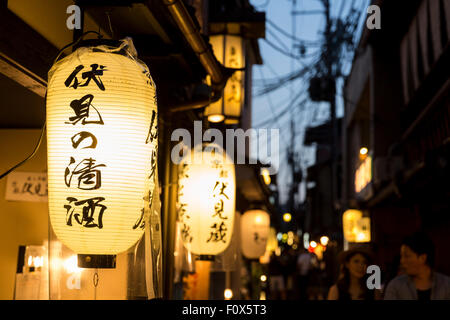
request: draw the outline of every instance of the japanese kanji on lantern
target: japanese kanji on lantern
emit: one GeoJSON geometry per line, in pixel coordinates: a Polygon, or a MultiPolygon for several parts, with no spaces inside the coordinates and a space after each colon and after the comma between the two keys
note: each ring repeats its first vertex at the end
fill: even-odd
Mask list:
{"type": "Polygon", "coordinates": [[[270,230],[270,217],[268,213],[262,210],[250,210],[245,212],[241,218],[241,246],[244,257],[251,259],[257,259],[264,255],[270,230]]]}
{"type": "Polygon", "coordinates": [[[116,46],[104,45],[93,47],[82,47],[54,64],[49,72],[47,99],[47,126],[49,209],[51,224],[56,235],[61,242],[78,254],[113,255],[127,250],[142,236],[145,226],[145,215],[149,212],[154,192],[157,158],[157,110],[155,86],[147,66],[138,59],[131,38],[115,42],[116,46]]]}
{"type": "MultiPolygon", "coordinates": [[[[220,122],[224,121],[225,124],[237,124],[240,118],[242,108],[244,104],[244,91],[245,75],[244,71],[239,70],[234,72],[232,76],[228,80],[224,89],[222,98],[206,107],[204,114],[210,122],[220,122]]],[[[240,69],[245,68],[245,55],[243,42],[243,38],[235,35],[221,34],[223,35],[210,35],[210,42],[217,60],[223,64],[226,68],[240,69]]]]}
{"type": "Polygon", "coordinates": [[[232,160],[220,146],[213,144],[202,146],[197,146],[181,160],[178,170],[178,201],[177,205],[178,219],[181,225],[181,235],[185,248],[196,255],[216,255],[222,253],[228,246],[231,240],[234,222],[235,202],[235,169],[232,160]]]}

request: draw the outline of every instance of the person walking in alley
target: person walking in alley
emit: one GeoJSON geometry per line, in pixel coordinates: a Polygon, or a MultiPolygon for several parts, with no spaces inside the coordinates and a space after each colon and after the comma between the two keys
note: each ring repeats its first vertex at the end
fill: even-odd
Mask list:
{"type": "Polygon", "coordinates": [[[368,276],[366,272],[368,266],[372,261],[372,257],[371,253],[363,249],[356,248],[342,252],[339,257],[341,265],[341,272],[337,281],[329,290],[328,295],[328,300],[375,300],[375,290],[368,289],[366,282],[368,276]]]}
{"type": "Polygon", "coordinates": [[[402,243],[400,250],[400,262],[404,270],[405,274],[398,276],[389,282],[386,288],[384,298],[386,300],[450,300],[450,278],[444,275],[434,271],[434,259],[435,251],[433,241],[424,233],[418,232],[406,238],[402,243]]]}
{"type": "Polygon", "coordinates": [[[303,249],[301,254],[298,257],[297,262],[298,280],[299,300],[307,300],[308,296],[307,295],[307,290],[309,282],[310,271],[312,267],[312,255],[305,249],[303,249]]]}
{"type": "Polygon", "coordinates": [[[282,265],[279,257],[273,252],[270,259],[269,266],[269,287],[270,299],[273,300],[279,299],[284,300],[286,299],[286,294],[283,274],[282,269],[282,265]]]}

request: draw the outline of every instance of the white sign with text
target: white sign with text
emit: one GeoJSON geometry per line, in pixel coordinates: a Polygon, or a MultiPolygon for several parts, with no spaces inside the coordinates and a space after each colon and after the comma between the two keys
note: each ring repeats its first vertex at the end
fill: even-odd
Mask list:
{"type": "Polygon", "coordinates": [[[48,196],[47,173],[43,172],[13,172],[8,175],[6,189],[5,199],[9,201],[36,202],[48,202],[48,196]]]}

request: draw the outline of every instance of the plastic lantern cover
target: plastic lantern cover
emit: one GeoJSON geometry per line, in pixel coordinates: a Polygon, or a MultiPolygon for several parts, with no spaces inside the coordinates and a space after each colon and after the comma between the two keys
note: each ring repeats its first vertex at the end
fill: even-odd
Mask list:
{"type": "Polygon", "coordinates": [[[116,254],[127,250],[142,236],[153,197],[157,156],[157,110],[155,86],[146,65],[138,60],[131,39],[121,40],[119,47],[100,46],[94,47],[82,47],[53,65],[49,73],[47,104],[48,177],[50,219],[54,232],[61,242],[78,254],[116,254]]]}
{"type": "Polygon", "coordinates": [[[205,147],[197,146],[181,160],[178,170],[178,199],[177,204],[178,220],[181,224],[181,235],[183,243],[187,250],[196,255],[216,255],[222,253],[229,245],[233,233],[235,206],[235,197],[236,189],[234,164],[224,150],[218,145],[210,144],[205,147]]]}
{"type": "Polygon", "coordinates": [[[262,210],[251,210],[246,212],[245,212],[241,219],[241,242],[242,252],[244,256],[249,259],[256,259],[264,255],[270,230],[270,218],[268,213],[262,210]]]}

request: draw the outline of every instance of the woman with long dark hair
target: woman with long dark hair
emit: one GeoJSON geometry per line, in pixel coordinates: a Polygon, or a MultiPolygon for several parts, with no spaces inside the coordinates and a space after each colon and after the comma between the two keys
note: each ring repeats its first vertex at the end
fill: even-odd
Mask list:
{"type": "Polygon", "coordinates": [[[367,268],[371,262],[371,254],[363,249],[352,249],[341,253],[339,259],[341,263],[341,271],[337,282],[329,289],[328,296],[328,300],[375,300],[375,291],[367,288],[367,279],[369,275],[366,272],[367,268]]]}

